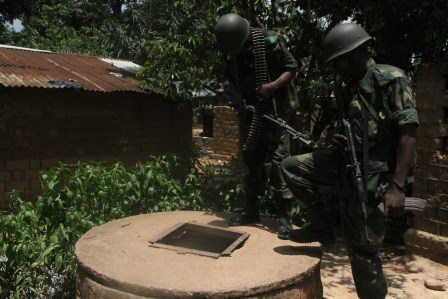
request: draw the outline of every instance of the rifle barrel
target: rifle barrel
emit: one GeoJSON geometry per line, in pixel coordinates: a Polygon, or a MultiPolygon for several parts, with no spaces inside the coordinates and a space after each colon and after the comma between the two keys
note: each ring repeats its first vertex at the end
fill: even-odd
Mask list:
{"type": "Polygon", "coordinates": [[[303,133],[297,131],[286,123],[287,122],[282,119],[268,114],[263,114],[262,118],[267,120],[276,124],[287,131],[288,133],[292,135],[293,139],[298,139],[303,143],[307,145],[310,145],[312,141],[307,138],[303,133]]]}

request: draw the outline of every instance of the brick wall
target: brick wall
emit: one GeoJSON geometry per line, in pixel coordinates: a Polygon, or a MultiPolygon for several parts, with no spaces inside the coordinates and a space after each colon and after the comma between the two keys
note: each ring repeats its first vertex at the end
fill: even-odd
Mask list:
{"type": "Polygon", "coordinates": [[[22,191],[26,199],[31,200],[41,191],[38,176],[41,170],[55,165],[60,161],[71,163],[79,161],[103,161],[107,162],[120,161],[128,163],[146,159],[151,155],[163,153],[185,153],[190,149],[191,143],[192,110],[189,104],[180,104],[156,94],[151,95],[128,92],[103,93],[83,92],[61,89],[10,88],[1,90],[0,108],[0,207],[5,208],[5,193],[15,188],[22,191]]]}
{"type": "Polygon", "coordinates": [[[240,134],[240,130],[239,125],[238,116],[236,111],[230,107],[226,106],[214,106],[213,109],[214,116],[213,125],[213,133],[212,150],[214,154],[239,158],[241,154],[240,134]]]}
{"type": "Polygon", "coordinates": [[[420,230],[434,234],[448,236],[448,145],[447,141],[448,133],[448,59],[431,64],[423,64],[420,68],[418,73],[417,96],[417,109],[419,114],[420,124],[418,131],[416,181],[413,187],[413,195],[428,200],[428,207],[422,217],[416,220],[415,227],[420,230]]]}

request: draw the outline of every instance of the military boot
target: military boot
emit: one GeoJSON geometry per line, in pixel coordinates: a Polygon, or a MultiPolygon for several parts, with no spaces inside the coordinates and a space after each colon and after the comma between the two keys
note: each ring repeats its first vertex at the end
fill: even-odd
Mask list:
{"type": "Polygon", "coordinates": [[[291,214],[293,197],[291,192],[287,189],[291,195],[290,197],[286,192],[284,192],[285,196],[280,196],[277,200],[279,207],[278,216],[279,214],[279,225],[277,234],[280,239],[288,239],[289,232],[294,229],[293,228],[291,221],[291,214]]]}
{"type": "Polygon", "coordinates": [[[290,218],[283,218],[283,217],[279,219],[279,225],[277,234],[278,238],[285,240],[288,240],[290,235],[290,232],[294,230],[293,229],[291,222],[288,219],[290,218]]]}
{"type": "Polygon", "coordinates": [[[277,213],[279,217],[279,223],[278,230],[277,234],[280,239],[288,239],[288,234],[293,228],[291,221],[291,216],[292,206],[294,199],[294,195],[287,186],[285,181],[281,172],[280,163],[273,161],[270,166],[270,179],[269,190],[271,197],[271,201],[277,203],[277,207],[278,209],[277,213]]]}
{"type": "Polygon", "coordinates": [[[251,224],[256,223],[260,221],[258,205],[258,198],[255,196],[248,196],[246,202],[245,211],[241,214],[231,218],[229,221],[229,225],[232,226],[238,226],[251,224]]]}
{"type": "Polygon", "coordinates": [[[284,230],[280,236],[280,232],[277,236],[281,239],[287,239],[295,242],[302,243],[320,242],[321,244],[325,245],[334,243],[333,231],[331,227],[325,219],[324,215],[320,212],[318,208],[315,207],[307,210],[311,223],[307,228],[301,228],[288,231],[284,230]]]}
{"type": "Polygon", "coordinates": [[[259,217],[258,213],[243,212],[243,213],[234,217],[232,217],[229,221],[229,226],[236,226],[247,225],[256,223],[260,221],[260,217],[259,217]]]}

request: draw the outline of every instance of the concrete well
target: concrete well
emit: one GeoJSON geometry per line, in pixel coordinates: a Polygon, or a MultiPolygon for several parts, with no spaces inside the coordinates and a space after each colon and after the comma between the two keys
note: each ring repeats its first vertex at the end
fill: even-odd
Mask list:
{"type": "Polygon", "coordinates": [[[186,222],[209,225],[226,228],[228,219],[231,215],[226,213],[216,213],[179,211],[140,215],[113,221],[92,229],[82,236],[77,243],[75,252],[78,266],[77,291],[77,298],[213,298],[245,297],[298,298],[322,298],[322,286],[320,276],[321,249],[318,243],[306,244],[299,244],[278,239],[275,233],[277,225],[273,220],[264,219],[261,225],[233,227],[229,229],[250,235],[242,246],[233,251],[230,256],[215,258],[161,248],[150,247],[149,241],[180,222],[186,222]]]}

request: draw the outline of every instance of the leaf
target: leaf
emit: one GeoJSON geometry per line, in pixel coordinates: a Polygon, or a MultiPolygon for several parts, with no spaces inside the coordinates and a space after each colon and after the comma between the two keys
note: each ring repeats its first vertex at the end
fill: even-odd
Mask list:
{"type": "Polygon", "coordinates": [[[128,182],[126,185],[126,192],[128,192],[132,189],[132,185],[131,182],[128,182]]]}
{"type": "Polygon", "coordinates": [[[59,246],[58,244],[53,244],[50,246],[40,254],[39,259],[40,260],[44,259],[46,256],[50,254],[53,250],[59,246]]]}
{"type": "Polygon", "coordinates": [[[63,261],[63,259],[61,255],[57,255],[55,259],[55,265],[57,270],[59,270],[61,268],[63,261]]]}

